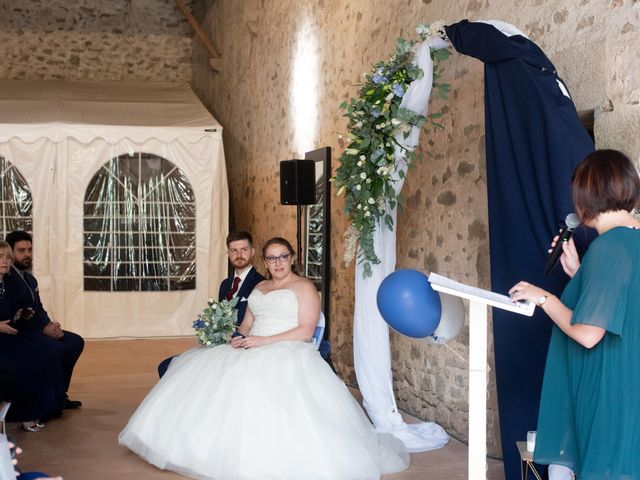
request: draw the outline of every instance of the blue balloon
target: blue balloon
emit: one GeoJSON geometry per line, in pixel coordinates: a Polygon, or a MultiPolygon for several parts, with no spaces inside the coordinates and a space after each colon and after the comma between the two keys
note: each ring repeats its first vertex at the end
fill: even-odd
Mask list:
{"type": "Polygon", "coordinates": [[[411,269],[400,269],[387,276],[382,282],[377,293],[377,306],[384,320],[395,330],[402,334],[415,338],[423,338],[431,335],[437,329],[441,315],[441,304],[440,297],[437,292],[433,290],[425,274],[411,269]]]}

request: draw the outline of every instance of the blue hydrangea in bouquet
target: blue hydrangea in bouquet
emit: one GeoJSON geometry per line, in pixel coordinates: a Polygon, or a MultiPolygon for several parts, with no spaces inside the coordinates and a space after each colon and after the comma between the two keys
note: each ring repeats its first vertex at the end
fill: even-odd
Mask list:
{"type": "Polygon", "coordinates": [[[224,299],[218,302],[211,298],[207,301],[207,306],[193,323],[196,337],[201,344],[208,347],[224,344],[229,342],[231,335],[236,327],[237,315],[237,311],[235,307],[240,299],[237,296],[231,300],[224,299]]]}

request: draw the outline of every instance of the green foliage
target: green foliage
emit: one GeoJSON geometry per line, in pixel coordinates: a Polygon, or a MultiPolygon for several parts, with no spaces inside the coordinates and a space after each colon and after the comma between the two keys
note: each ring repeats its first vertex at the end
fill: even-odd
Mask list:
{"type": "Polygon", "coordinates": [[[228,343],[231,335],[236,328],[237,314],[235,307],[239,300],[238,296],[229,301],[225,300],[218,302],[211,298],[207,301],[207,306],[193,323],[194,330],[199,343],[208,347],[228,343]]]}
{"type": "MultiPolygon", "coordinates": [[[[339,166],[332,180],[338,194],[345,194],[345,210],[351,221],[351,226],[346,233],[345,261],[349,263],[354,257],[363,264],[364,277],[369,277],[372,273],[371,264],[381,263],[374,249],[373,237],[375,230],[383,226],[393,230],[393,219],[389,213],[397,206],[401,208],[401,197],[395,193],[393,186],[395,176],[404,179],[403,165],[410,164],[417,156],[396,142],[396,136],[401,133],[406,139],[413,127],[420,128],[428,121],[433,127],[442,128],[442,124],[434,121],[443,115],[438,112],[423,116],[400,106],[403,97],[412,82],[423,77],[424,73],[414,62],[414,51],[419,42],[397,38],[395,51],[389,60],[375,63],[370,72],[365,74],[357,96],[341,103],[339,108],[346,111],[344,115],[348,120],[349,144],[339,158],[339,166]]],[[[433,91],[436,98],[448,98],[449,84],[436,82],[440,77],[439,62],[446,60],[450,53],[447,49],[431,50],[431,56],[434,61],[433,76],[433,91]]],[[[425,38],[424,32],[432,33],[426,26],[419,26],[416,30],[425,38]]]]}

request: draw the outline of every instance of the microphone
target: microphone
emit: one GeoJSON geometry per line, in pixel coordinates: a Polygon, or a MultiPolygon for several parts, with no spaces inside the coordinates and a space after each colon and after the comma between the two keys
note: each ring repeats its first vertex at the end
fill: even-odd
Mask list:
{"type": "Polygon", "coordinates": [[[578,227],[581,222],[575,213],[569,213],[565,219],[565,226],[560,229],[558,236],[558,241],[549,255],[545,266],[544,273],[547,275],[554,269],[563,251],[562,245],[569,240],[573,233],[574,229],[578,227]]]}

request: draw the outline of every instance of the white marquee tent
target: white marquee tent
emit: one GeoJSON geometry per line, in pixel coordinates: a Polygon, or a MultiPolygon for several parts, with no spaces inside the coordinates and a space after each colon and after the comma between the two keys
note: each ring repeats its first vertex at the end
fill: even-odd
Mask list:
{"type": "MultiPolygon", "coordinates": [[[[0,81],[0,143],[2,215],[7,216],[6,205],[24,200],[24,191],[14,188],[5,172],[12,169],[27,186],[34,240],[34,273],[39,280],[42,300],[50,315],[68,329],[90,338],[167,336],[192,334],[191,324],[226,274],[225,240],[228,222],[228,189],[220,124],[211,116],[188,85],[147,83],[112,83],[47,81],[0,81]]],[[[3,219],[4,229],[10,229],[11,223],[3,219]]]]}

